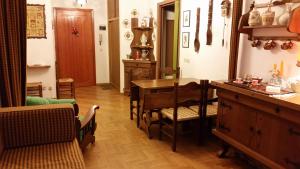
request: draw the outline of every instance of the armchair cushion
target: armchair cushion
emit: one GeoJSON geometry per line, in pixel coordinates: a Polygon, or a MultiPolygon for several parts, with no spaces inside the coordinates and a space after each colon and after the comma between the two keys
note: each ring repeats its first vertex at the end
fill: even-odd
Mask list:
{"type": "Polygon", "coordinates": [[[72,140],[74,141],[61,143],[42,145],[38,146],[28,147],[13,149],[9,149],[4,151],[2,157],[0,157],[0,168],[20,169],[24,168],[31,169],[43,169],[48,168],[55,169],[60,168],[77,169],[81,169],[85,168],[83,159],[82,154],[76,139],[72,140]]]}
{"type": "Polygon", "coordinates": [[[27,106],[40,105],[45,105],[49,104],[49,101],[47,99],[40,97],[27,96],[26,99],[26,104],[27,106]]]}
{"type": "Polygon", "coordinates": [[[60,104],[58,105],[53,105],[31,106],[22,107],[4,108],[0,108],[0,123],[3,127],[4,147],[7,148],[14,148],[33,145],[47,144],[63,142],[73,141],[75,137],[75,114],[72,105],[68,104],[60,104]]]}

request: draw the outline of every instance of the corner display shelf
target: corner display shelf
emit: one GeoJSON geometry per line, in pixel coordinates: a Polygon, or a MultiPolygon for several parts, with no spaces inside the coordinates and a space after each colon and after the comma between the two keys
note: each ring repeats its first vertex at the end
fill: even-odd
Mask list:
{"type": "Polygon", "coordinates": [[[129,59],[125,59],[123,60],[124,68],[124,94],[127,95],[130,93],[130,84],[132,80],[138,80],[155,79],[156,75],[156,63],[153,52],[154,48],[154,44],[153,42],[152,35],[154,30],[153,25],[153,18],[149,18],[149,25],[146,26],[148,27],[143,27],[139,26],[138,22],[139,22],[138,18],[131,18],[131,32],[132,30],[134,36],[130,46],[131,50],[131,56],[129,59]],[[147,38],[147,40],[146,45],[142,46],[141,39],[141,37],[144,33],[147,38]],[[147,55],[144,60],[141,57],[143,52],[148,54],[147,55]]]}
{"type": "Polygon", "coordinates": [[[153,52],[154,44],[152,39],[153,29],[153,18],[150,18],[149,20],[149,24],[147,27],[143,27],[139,26],[139,19],[137,18],[131,18],[131,26],[134,37],[132,41],[130,46],[131,48],[131,58],[129,59],[141,59],[136,57],[138,52],[140,54],[139,58],[141,56],[142,52],[142,50],[147,50],[148,55],[146,56],[147,60],[152,61],[154,61],[155,60],[153,52]],[[141,37],[144,33],[145,34],[147,38],[147,46],[142,46],[141,41],[141,37]]]}

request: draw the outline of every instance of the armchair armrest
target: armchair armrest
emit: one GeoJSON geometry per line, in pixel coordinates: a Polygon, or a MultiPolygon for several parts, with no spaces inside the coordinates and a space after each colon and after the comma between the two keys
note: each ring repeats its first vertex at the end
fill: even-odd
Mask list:
{"type": "Polygon", "coordinates": [[[99,108],[99,106],[97,105],[93,105],[95,106],[92,106],[85,116],[80,122],[78,116],[76,121],[77,135],[77,139],[79,142],[81,149],[84,149],[89,143],[93,143],[95,142],[95,138],[94,133],[96,129],[97,126],[95,118],[97,108],[98,110],[99,108]]]}
{"type": "Polygon", "coordinates": [[[82,128],[86,127],[95,115],[97,109],[98,110],[100,107],[98,105],[94,105],[94,107],[93,105],[85,116],[83,120],[81,122],[81,128],[82,128]]]}

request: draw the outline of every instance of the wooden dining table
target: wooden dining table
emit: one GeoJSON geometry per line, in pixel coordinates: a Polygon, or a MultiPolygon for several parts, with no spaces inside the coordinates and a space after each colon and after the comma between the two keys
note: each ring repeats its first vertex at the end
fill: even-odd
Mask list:
{"type": "Polygon", "coordinates": [[[137,111],[141,112],[140,115],[140,125],[139,127],[145,129],[147,133],[149,138],[151,138],[151,137],[149,133],[151,132],[147,131],[152,123],[151,119],[149,117],[145,118],[142,117],[144,111],[143,104],[145,104],[143,99],[145,94],[154,93],[164,92],[168,91],[172,91],[174,87],[174,83],[178,81],[178,85],[181,86],[185,85],[191,82],[195,82],[199,83],[200,81],[200,79],[192,78],[181,78],[179,79],[164,79],[144,80],[136,80],[132,81],[133,84],[139,88],[139,100],[140,106],[139,104],[140,109],[137,111]]]}

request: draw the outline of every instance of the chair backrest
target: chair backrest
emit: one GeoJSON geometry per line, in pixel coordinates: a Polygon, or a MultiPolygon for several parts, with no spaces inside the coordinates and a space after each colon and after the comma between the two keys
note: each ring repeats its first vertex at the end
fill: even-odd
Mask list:
{"type": "Polygon", "coordinates": [[[200,82],[199,84],[195,82],[191,82],[183,86],[179,86],[178,83],[175,83],[175,87],[174,94],[175,96],[174,101],[175,105],[174,110],[177,111],[177,108],[181,106],[186,106],[184,107],[196,105],[199,106],[199,110],[198,112],[201,118],[202,117],[203,117],[206,111],[207,99],[208,93],[209,81],[207,80],[200,80],[200,82]]]}
{"type": "Polygon", "coordinates": [[[165,79],[169,78],[173,79],[174,78],[174,74],[176,78],[179,78],[180,76],[180,67],[177,67],[175,71],[172,67],[164,67],[166,68],[161,68],[160,70],[160,74],[161,78],[165,79]]]}
{"type": "Polygon", "coordinates": [[[134,101],[135,101],[139,99],[139,90],[138,86],[135,86],[132,82],[133,80],[137,80],[139,76],[139,75],[141,72],[139,71],[135,72],[137,71],[130,70],[128,79],[129,81],[129,83],[127,83],[131,86],[129,86],[130,92],[129,91],[130,99],[134,101]]]}
{"type": "Polygon", "coordinates": [[[167,108],[174,107],[174,90],[170,90],[170,91],[159,92],[155,93],[150,93],[144,94],[144,102],[143,107],[144,105],[144,110],[151,110],[156,109],[167,108]]]}

